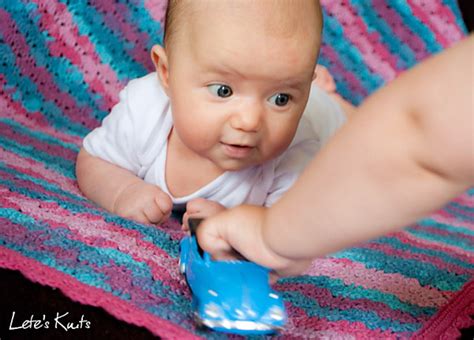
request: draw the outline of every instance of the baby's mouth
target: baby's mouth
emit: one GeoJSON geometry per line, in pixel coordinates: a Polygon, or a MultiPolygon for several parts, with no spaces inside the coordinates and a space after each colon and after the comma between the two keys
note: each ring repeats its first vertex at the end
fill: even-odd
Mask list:
{"type": "Polygon", "coordinates": [[[221,143],[224,148],[224,152],[228,157],[240,159],[245,158],[250,154],[255,147],[253,146],[248,145],[230,144],[222,142],[221,143]]]}

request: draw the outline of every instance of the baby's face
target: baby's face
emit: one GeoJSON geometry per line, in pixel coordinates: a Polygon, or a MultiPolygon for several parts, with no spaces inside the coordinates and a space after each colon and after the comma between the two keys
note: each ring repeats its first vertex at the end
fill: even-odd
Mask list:
{"type": "Polygon", "coordinates": [[[167,91],[171,101],[175,131],[183,143],[196,154],[211,161],[223,170],[237,170],[262,163],[281,154],[291,143],[307,101],[320,41],[317,18],[312,2],[307,0],[297,1],[297,8],[281,5],[287,1],[264,0],[254,1],[243,0],[227,1],[197,1],[189,22],[173,43],[172,52],[169,56],[169,86],[167,91]]]}

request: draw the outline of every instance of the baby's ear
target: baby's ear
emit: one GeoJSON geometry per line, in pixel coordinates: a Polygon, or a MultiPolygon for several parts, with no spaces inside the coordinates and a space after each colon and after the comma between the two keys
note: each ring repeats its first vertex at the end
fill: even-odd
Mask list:
{"type": "Polygon", "coordinates": [[[168,93],[169,83],[169,75],[168,60],[166,52],[164,48],[160,45],[153,45],[151,52],[151,57],[162,86],[166,93],[168,93]]]}

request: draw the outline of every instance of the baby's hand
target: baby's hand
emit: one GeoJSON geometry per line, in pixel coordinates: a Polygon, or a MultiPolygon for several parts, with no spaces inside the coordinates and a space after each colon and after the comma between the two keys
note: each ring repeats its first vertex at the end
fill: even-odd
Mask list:
{"type": "Polygon", "coordinates": [[[134,220],[141,223],[152,224],[157,224],[165,221],[170,216],[172,208],[172,201],[170,197],[157,186],[145,182],[141,180],[125,188],[116,199],[114,206],[114,213],[122,217],[134,220]]]}
{"type": "Polygon", "coordinates": [[[197,198],[188,202],[186,207],[186,211],[183,217],[183,222],[182,229],[185,231],[189,231],[188,222],[189,218],[206,218],[216,214],[226,209],[223,205],[213,201],[201,198],[197,198]]]}

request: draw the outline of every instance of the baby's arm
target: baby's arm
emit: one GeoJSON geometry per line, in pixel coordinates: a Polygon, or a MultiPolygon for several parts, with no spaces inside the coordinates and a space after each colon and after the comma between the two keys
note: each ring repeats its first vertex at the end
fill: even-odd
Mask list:
{"type": "Polygon", "coordinates": [[[88,198],[109,211],[123,217],[132,219],[142,223],[158,223],[162,222],[169,217],[172,207],[171,198],[156,185],[148,184],[131,172],[99,158],[91,155],[82,148],[78,156],[76,166],[76,173],[79,186],[82,191],[88,198]]]}
{"type": "Polygon", "coordinates": [[[291,189],[270,210],[248,205],[229,210],[203,222],[198,232],[199,242],[204,249],[214,255],[234,248],[249,259],[277,270],[282,274],[298,274],[308,260],[399,229],[436,210],[474,184],[474,156],[472,90],[472,51],[474,47],[474,38],[470,37],[455,47],[419,65],[370,97],[358,110],[357,114],[336,135],[318,155],[291,189]]]}

